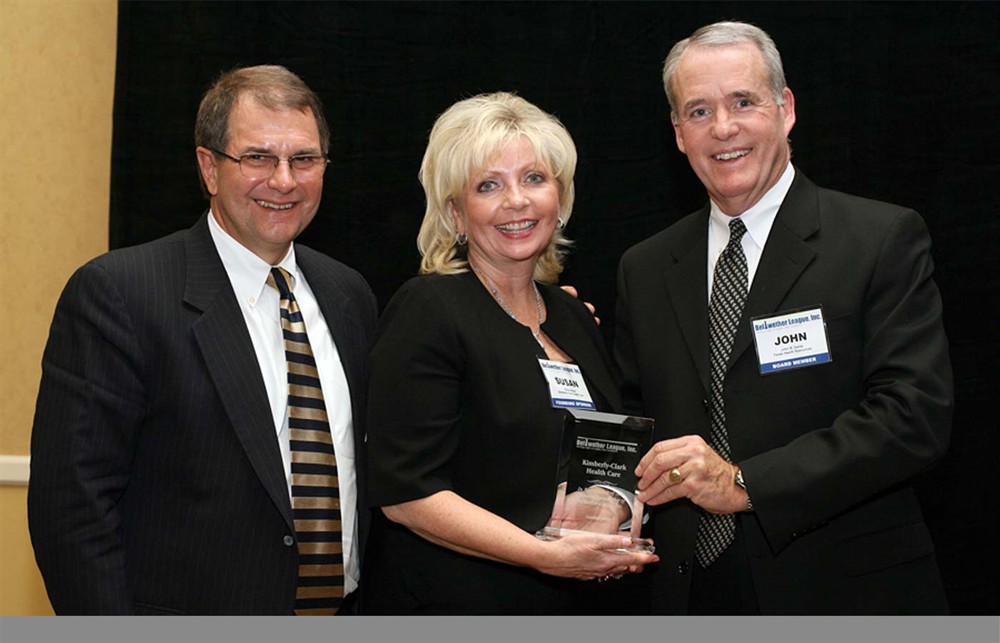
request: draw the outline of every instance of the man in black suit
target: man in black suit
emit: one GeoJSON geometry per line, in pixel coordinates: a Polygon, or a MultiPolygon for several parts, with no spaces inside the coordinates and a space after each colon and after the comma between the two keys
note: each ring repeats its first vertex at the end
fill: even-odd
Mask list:
{"type": "Polygon", "coordinates": [[[223,74],[202,100],[196,126],[197,159],[211,208],[192,228],[140,246],[113,251],[88,262],[72,276],[57,306],[46,350],[32,436],[32,467],[28,498],[29,524],[36,557],[55,611],[61,614],[291,614],[303,605],[295,603],[299,576],[300,544],[290,499],[289,386],[277,291],[266,283],[273,266],[284,269],[303,318],[322,386],[339,479],[343,558],[344,601],[340,613],[350,613],[367,522],[363,458],[366,357],[378,307],[369,286],[355,270],[293,241],[318,211],[329,144],[329,131],[319,99],[298,77],[280,66],[242,68],[223,74]]]}
{"type": "Polygon", "coordinates": [[[661,561],[652,576],[652,609],[659,613],[731,614],[940,613],[948,611],[930,540],[910,480],[933,465],[948,448],[952,406],[951,371],[925,224],[913,210],[818,188],[790,163],[789,133],[795,122],[795,107],[774,42],[761,29],[741,23],[717,23],[676,44],[665,61],[664,78],[677,144],[706,188],[711,203],[627,251],[620,262],[615,356],[623,372],[627,410],[656,418],[656,443],[639,464],[641,498],[653,506],[651,524],[661,561]]]}

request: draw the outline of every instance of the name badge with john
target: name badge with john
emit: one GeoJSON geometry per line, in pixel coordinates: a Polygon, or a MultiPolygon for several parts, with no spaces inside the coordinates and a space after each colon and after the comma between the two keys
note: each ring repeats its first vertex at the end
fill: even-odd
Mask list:
{"type": "Polygon", "coordinates": [[[552,405],[556,408],[597,410],[588,390],[580,369],[576,364],[564,363],[539,358],[539,363],[549,387],[552,405]]]}
{"type": "Polygon", "coordinates": [[[771,316],[751,319],[754,340],[761,374],[769,374],[794,369],[818,365],[832,361],[828,338],[823,317],[822,307],[810,308],[784,312],[771,316]]]}

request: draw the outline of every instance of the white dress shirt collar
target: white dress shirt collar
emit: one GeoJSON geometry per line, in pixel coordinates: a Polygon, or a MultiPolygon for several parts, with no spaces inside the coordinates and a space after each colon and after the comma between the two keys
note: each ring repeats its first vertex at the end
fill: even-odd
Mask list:
{"type": "MultiPolygon", "coordinates": [[[[770,188],[757,203],[738,216],[744,223],[747,229],[747,233],[759,248],[764,247],[772,225],[783,201],[794,179],[794,166],[789,162],[775,185],[770,188]]],[[[729,222],[734,218],[722,212],[716,203],[712,200],[710,215],[714,224],[725,230],[725,237],[728,241],[728,230],[729,222]]]]}
{"type": "MultiPolygon", "coordinates": [[[[250,309],[255,309],[262,296],[272,266],[241,244],[219,225],[213,213],[209,210],[208,219],[210,232],[225,267],[237,298],[248,305],[250,309]]],[[[294,290],[295,283],[299,278],[295,257],[294,242],[278,265],[288,271],[292,276],[292,283],[290,287],[294,290]]],[[[269,305],[268,310],[274,310],[269,305]]]]}
{"type": "Polygon", "coordinates": [[[732,217],[722,212],[714,201],[710,204],[710,212],[708,238],[708,292],[711,293],[713,283],[715,264],[729,240],[729,223],[735,218],[740,218],[748,230],[741,242],[747,260],[748,274],[748,286],[752,285],[764,248],[777,214],[794,180],[795,171],[792,163],[788,164],[775,185],[770,188],[756,204],[736,217],[732,217]]]}

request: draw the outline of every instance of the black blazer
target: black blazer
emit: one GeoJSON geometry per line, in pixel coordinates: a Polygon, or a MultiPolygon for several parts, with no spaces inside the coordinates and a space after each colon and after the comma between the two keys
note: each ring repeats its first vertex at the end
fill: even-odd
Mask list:
{"type": "MultiPolygon", "coordinates": [[[[909,480],[932,466],[948,448],[952,407],[952,377],[938,291],[933,281],[929,237],[922,219],[913,211],[820,188],[799,172],[778,213],[761,258],[735,339],[724,387],[727,421],[733,461],[741,466],[757,513],[738,513],[762,613],[936,613],[947,609],[930,539],[909,480]],[[749,320],[754,317],[822,304],[833,359],[831,363],[760,376],[749,320]]],[[[624,253],[619,270],[615,357],[622,371],[626,409],[656,418],[656,440],[693,434],[709,438],[708,384],[707,206],[624,253]]],[[[689,501],[677,501],[653,510],[653,531],[661,561],[654,573],[653,611],[685,613],[699,512],[689,501]]]]}
{"type": "MultiPolygon", "coordinates": [[[[385,309],[371,356],[369,411],[370,501],[375,507],[403,503],[448,490],[532,533],[544,526],[550,517],[556,492],[558,459],[564,413],[552,408],[549,390],[537,360],[545,355],[528,329],[505,314],[472,271],[461,274],[420,276],[405,283],[385,309]]],[[[535,571],[461,554],[431,543],[376,511],[365,566],[365,606],[368,614],[459,614],[560,613],[573,608],[578,581],[547,576],[535,571]]],[[[603,411],[617,410],[621,403],[612,364],[592,316],[580,302],[553,286],[540,286],[548,314],[542,329],[579,365],[596,406],[603,411]]]]}
{"type": "MultiPolygon", "coordinates": [[[[249,332],[203,216],[193,228],[140,246],[110,252],[82,266],[69,281],[57,305],[46,350],[32,436],[28,501],[29,525],[36,558],[57,614],[195,613],[199,614],[291,614],[298,568],[290,503],[271,413],[249,332]]],[[[339,352],[351,391],[359,498],[359,544],[367,531],[363,456],[367,352],[377,313],[377,302],[359,273],[307,247],[296,245],[297,262],[309,280],[339,352]]]]}

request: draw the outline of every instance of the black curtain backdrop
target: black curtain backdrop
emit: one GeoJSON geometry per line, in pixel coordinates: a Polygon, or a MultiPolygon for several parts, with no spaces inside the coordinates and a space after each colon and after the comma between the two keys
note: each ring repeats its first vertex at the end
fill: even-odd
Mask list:
{"type": "Polygon", "coordinates": [[[997,509],[998,415],[996,411],[1000,280],[996,248],[1000,245],[997,88],[1000,83],[1000,5],[995,3],[817,2],[120,2],[109,244],[119,247],[143,242],[191,225],[207,206],[198,188],[192,126],[201,94],[222,71],[241,65],[278,63],[298,73],[323,99],[332,129],[332,156],[319,215],[300,240],[343,261],[364,273],[383,305],[401,283],[417,272],[415,238],[423,213],[423,193],[415,178],[429,131],[437,115],[458,99],[486,91],[512,90],[562,119],[578,145],[577,204],[567,234],[577,242],[563,279],[597,305],[608,341],[613,341],[616,264],[624,250],[705,203],[705,192],[675,145],[659,75],[669,46],[702,25],[727,18],[752,22],[769,31],[782,53],[788,82],[796,96],[798,122],[791,134],[795,164],[819,185],[917,208],[930,227],[956,378],[956,414],[951,449],[939,466],[920,477],[918,487],[955,614],[998,614],[998,553],[993,538],[997,509]]]}

